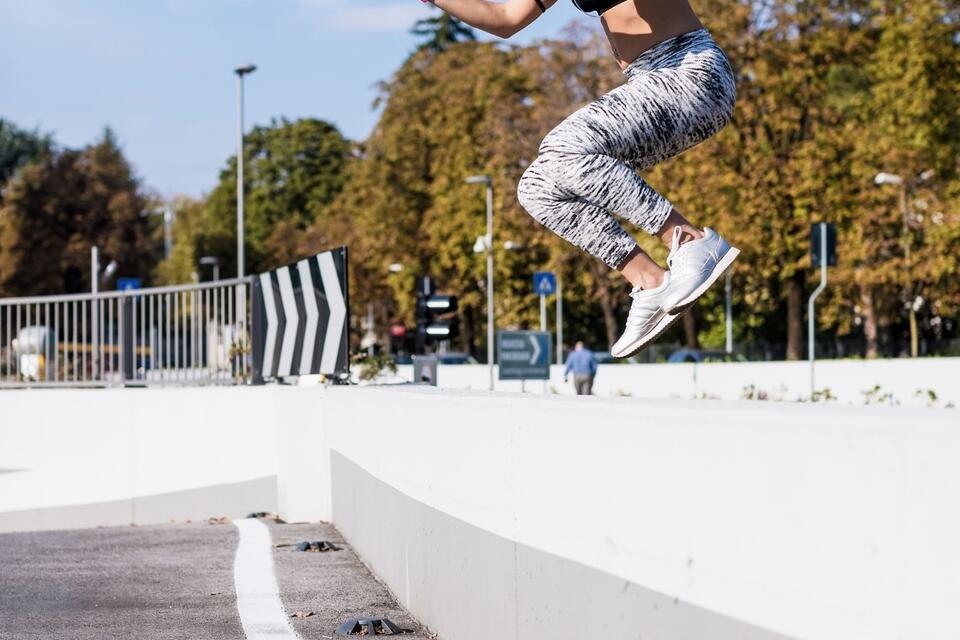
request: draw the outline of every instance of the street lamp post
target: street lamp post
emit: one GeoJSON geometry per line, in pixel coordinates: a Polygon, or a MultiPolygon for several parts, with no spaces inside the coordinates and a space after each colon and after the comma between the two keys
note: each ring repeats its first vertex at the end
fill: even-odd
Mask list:
{"type": "Polygon", "coordinates": [[[244,76],[255,71],[257,67],[251,64],[238,67],[234,70],[238,79],[238,137],[237,160],[237,266],[238,278],[242,278],[245,273],[244,265],[245,261],[244,250],[244,155],[243,151],[244,129],[244,76]]]}
{"type": "Polygon", "coordinates": [[[486,230],[485,247],[487,258],[487,350],[489,377],[489,390],[494,391],[494,341],[495,337],[494,318],[494,273],[493,250],[493,198],[492,181],[490,177],[485,175],[477,175],[466,178],[467,184],[484,184],[486,188],[486,230]]]}
{"type": "Polygon", "coordinates": [[[199,264],[203,266],[212,266],[212,276],[214,282],[219,281],[220,277],[219,266],[219,258],[215,256],[204,256],[199,259],[199,264]]]}
{"type": "Polygon", "coordinates": [[[727,354],[732,354],[733,350],[733,336],[732,313],[732,272],[728,271],[726,275],[725,288],[725,350],[727,354]]]}
{"type": "Polygon", "coordinates": [[[911,357],[917,358],[919,349],[918,338],[918,328],[914,298],[912,270],[912,253],[910,231],[910,217],[909,190],[917,184],[930,179],[933,175],[933,171],[927,170],[922,173],[914,180],[908,180],[899,175],[887,173],[878,173],[874,180],[876,185],[894,185],[900,187],[900,206],[902,218],[902,239],[904,255],[906,266],[910,343],[911,357]]]}

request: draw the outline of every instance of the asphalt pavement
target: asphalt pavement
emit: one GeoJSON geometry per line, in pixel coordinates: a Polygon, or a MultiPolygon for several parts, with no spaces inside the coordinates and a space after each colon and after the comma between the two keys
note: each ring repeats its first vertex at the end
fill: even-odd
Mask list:
{"type": "MultiPolygon", "coordinates": [[[[237,530],[228,521],[217,524],[199,523],[4,534],[0,535],[0,637],[4,640],[48,639],[97,640],[112,638],[215,640],[244,638],[234,588],[234,561],[238,538],[237,530]]],[[[424,639],[437,637],[419,625],[364,566],[333,526],[324,524],[270,524],[275,571],[283,604],[293,627],[303,640],[332,639],[337,626],[349,617],[386,616],[405,630],[403,638],[424,639]],[[296,551],[296,543],[322,540],[330,541],[342,549],[320,553],[296,551]]]]}

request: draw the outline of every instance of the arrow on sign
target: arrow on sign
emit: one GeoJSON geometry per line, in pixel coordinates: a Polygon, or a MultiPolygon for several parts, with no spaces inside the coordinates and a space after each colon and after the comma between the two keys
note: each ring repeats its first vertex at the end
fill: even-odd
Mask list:
{"type": "Polygon", "coordinates": [[[535,365],[538,361],[541,350],[539,342],[535,337],[531,335],[529,339],[533,348],[533,354],[530,361],[530,365],[535,365]]]}

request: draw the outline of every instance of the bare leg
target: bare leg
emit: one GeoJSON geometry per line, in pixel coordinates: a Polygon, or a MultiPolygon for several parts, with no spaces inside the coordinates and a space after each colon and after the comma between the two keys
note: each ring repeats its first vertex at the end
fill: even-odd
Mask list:
{"type": "Polygon", "coordinates": [[[628,281],[636,287],[642,289],[652,289],[657,287],[662,283],[664,276],[664,270],[640,248],[636,247],[618,269],[628,281]]]}
{"type": "Polygon", "coordinates": [[[661,229],[656,234],[665,245],[670,247],[674,228],[679,226],[684,231],[680,241],[682,245],[686,241],[699,239],[704,236],[703,230],[693,225],[675,209],[672,209],[661,229]]]}
{"type": "MultiPolygon", "coordinates": [[[[636,287],[642,289],[654,289],[663,282],[664,269],[637,246],[618,269],[628,281],[636,287]]],[[[684,231],[681,237],[681,244],[687,241],[701,238],[705,235],[702,230],[694,226],[674,208],[656,236],[667,246],[671,245],[674,228],[679,227],[684,231]]]]}

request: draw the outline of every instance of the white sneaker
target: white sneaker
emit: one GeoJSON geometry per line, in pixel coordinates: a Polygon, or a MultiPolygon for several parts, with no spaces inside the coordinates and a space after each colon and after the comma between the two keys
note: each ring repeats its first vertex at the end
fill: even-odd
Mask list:
{"type": "Polygon", "coordinates": [[[675,227],[672,240],[672,246],[667,262],[671,275],[670,291],[664,302],[664,308],[666,312],[675,314],[684,310],[690,306],[712,286],[717,279],[730,267],[740,252],[710,228],[704,228],[705,237],[680,244],[680,239],[683,233],[681,227],[675,227]]]}
{"type": "Polygon", "coordinates": [[[612,356],[618,358],[628,357],[640,351],[667,330],[682,315],[666,313],[663,305],[672,293],[671,276],[670,272],[666,272],[662,283],[658,288],[647,290],[635,289],[629,294],[633,299],[623,334],[610,350],[612,356]]]}

